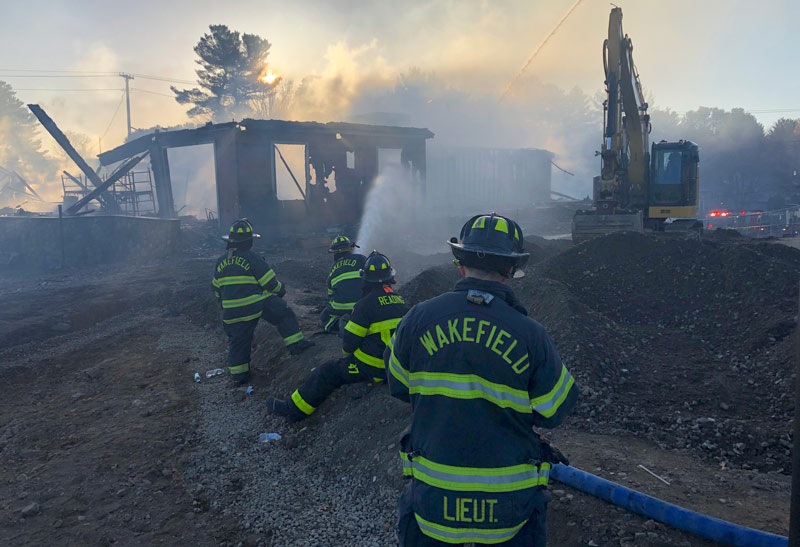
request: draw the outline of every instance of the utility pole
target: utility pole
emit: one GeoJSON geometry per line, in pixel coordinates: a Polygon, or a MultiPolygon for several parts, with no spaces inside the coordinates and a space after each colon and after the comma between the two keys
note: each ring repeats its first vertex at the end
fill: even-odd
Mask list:
{"type": "Polygon", "coordinates": [[[792,477],[792,489],[790,503],[790,520],[789,543],[789,547],[800,547],[800,328],[796,328],[795,338],[795,400],[794,417],[792,477]]]}
{"type": "Polygon", "coordinates": [[[130,80],[134,79],[134,76],[129,74],[123,73],[119,73],[119,76],[125,79],[125,92],[126,98],[127,120],[127,134],[129,138],[131,134],[131,118],[130,105],[129,82],[130,80]]]}

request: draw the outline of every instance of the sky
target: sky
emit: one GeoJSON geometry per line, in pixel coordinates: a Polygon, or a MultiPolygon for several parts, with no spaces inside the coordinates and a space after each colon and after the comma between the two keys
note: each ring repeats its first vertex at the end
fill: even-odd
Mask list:
{"type": "MultiPolygon", "coordinates": [[[[233,29],[260,35],[273,43],[268,62],[283,76],[297,80],[309,75],[339,75],[356,83],[368,75],[389,79],[415,66],[433,72],[455,88],[477,94],[498,96],[541,42],[573,4],[575,0],[408,0],[401,2],[368,0],[226,1],[185,0],[121,2],[114,0],[32,0],[27,2],[2,0],[0,22],[0,77],[17,89],[20,100],[40,103],[63,129],[88,134],[93,147],[101,135],[103,150],[122,144],[125,134],[125,107],[122,102],[122,78],[22,78],[20,70],[118,71],[193,81],[196,57],[192,49],[209,24],[225,23],[233,29]],[[98,91],[64,91],[77,88],[102,89],[98,91]]],[[[742,107],[753,112],[766,127],[782,116],[800,118],[800,73],[793,69],[800,42],[795,23],[800,19],[800,2],[779,0],[759,3],[725,0],[641,0],[623,3],[623,26],[634,42],[634,57],[650,105],[684,112],[701,106],[742,107]]],[[[609,2],[597,0],[583,0],[528,68],[526,75],[569,89],[578,87],[591,97],[600,97],[603,89],[601,46],[607,33],[609,2]]],[[[141,128],[186,123],[185,108],[171,100],[168,82],[136,78],[131,83],[132,126],[141,128]]]]}

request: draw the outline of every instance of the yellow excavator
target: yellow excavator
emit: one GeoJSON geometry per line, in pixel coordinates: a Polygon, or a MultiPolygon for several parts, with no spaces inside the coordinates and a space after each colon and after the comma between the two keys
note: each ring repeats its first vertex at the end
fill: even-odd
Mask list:
{"type": "Polygon", "coordinates": [[[686,232],[700,230],[703,225],[696,218],[698,209],[699,171],[698,145],[688,140],[673,142],[660,141],[649,147],[650,119],[638,74],[633,61],[631,39],[622,31],[622,9],[614,7],[610,13],[608,39],[603,43],[603,56],[607,97],[604,106],[603,144],[601,150],[601,175],[594,178],[593,208],[576,212],[572,224],[572,238],[575,243],[617,231],[675,231],[686,232]]]}

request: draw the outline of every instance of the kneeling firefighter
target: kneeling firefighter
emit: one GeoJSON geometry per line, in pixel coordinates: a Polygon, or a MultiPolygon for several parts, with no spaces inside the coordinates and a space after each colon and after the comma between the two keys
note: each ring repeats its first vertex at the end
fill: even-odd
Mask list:
{"type": "Polygon", "coordinates": [[[356,302],[360,298],[362,285],[361,274],[366,258],[353,250],[359,246],[346,236],[338,235],[331,242],[328,252],[333,254],[334,262],[329,274],[327,284],[328,302],[320,317],[325,332],[340,332],[340,319],[351,313],[356,302]]]}
{"type": "Polygon", "coordinates": [[[251,344],[258,320],[262,317],[277,327],[290,354],[297,355],[314,344],[304,339],[294,313],[283,299],[287,289],[277,278],[275,273],[261,256],[252,251],[253,239],[260,237],[246,218],[233,222],[228,235],[222,237],[227,241],[227,252],[218,259],[212,282],[214,293],[223,311],[223,327],[229,339],[228,356],[229,370],[234,380],[240,383],[248,382],[250,375],[250,364],[251,344]]]}
{"type": "Polygon", "coordinates": [[[559,461],[555,451],[534,432],[533,427],[556,428],[573,409],[579,391],[544,327],[527,316],[527,311],[505,282],[520,274],[530,254],[524,252],[522,229],[512,220],[492,213],[473,217],[462,227],[460,241],[451,238],[450,245],[462,277],[452,291],[415,306],[400,323],[385,354],[390,394],[412,405],[411,426],[401,441],[402,474],[412,481],[405,487],[398,502],[398,538],[401,546],[427,546],[471,543],[545,547],[545,513],[548,496],[545,491],[552,463],[559,461]]]}
{"type": "Polygon", "coordinates": [[[329,361],[316,368],[292,395],[289,401],[267,397],[267,411],[284,417],[291,422],[297,422],[311,415],[332,392],[343,385],[373,381],[380,382],[386,379],[386,371],[382,356],[398,323],[408,310],[405,300],[392,289],[395,273],[388,258],[374,250],[366,260],[362,271],[363,295],[354,306],[352,314],[342,333],[344,358],[329,361]]]}

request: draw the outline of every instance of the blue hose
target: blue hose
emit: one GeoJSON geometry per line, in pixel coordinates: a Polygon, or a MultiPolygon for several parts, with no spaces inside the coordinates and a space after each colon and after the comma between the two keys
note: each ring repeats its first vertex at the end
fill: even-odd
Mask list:
{"type": "Polygon", "coordinates": [[[677,528],[722,544],[745,547],[785,547],[789,544],[787,537],[757,530],[704,515],[677,506],[628,488],[573,467],[558,464],[553,466],[550,476],[562,483],[605,500],[618,506],[677,528]]]}

